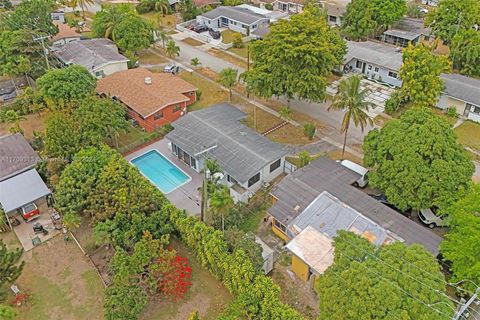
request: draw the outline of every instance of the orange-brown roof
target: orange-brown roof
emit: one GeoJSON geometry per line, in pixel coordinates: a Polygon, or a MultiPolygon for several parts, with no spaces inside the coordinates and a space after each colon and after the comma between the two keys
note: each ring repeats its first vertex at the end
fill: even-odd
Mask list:
{"type": "Polygon", "coordinates": [[[123,103],[141,115],[145,118],[151,115],[165,107],[172,104],[189,101],[188,97],[182,94],[196,90],[197,88],[179,77],[169,73],[155,73],[143,68],[137,68],[117,72],[98,81],[96,90],[98,94],[106,94],[112,97],[114,96],[123,103]],[[151,84],[146,84],[145,78],[151,78],[151,84]]]}
{"type": "Polygon", "coordinates": [[[56,35],[54,35],[51,39],[52,42],[63,39],[68,38],[72,38],[76,37],[80,38],[81,35],[73,28],[66,24],[59,23],[58,21],[54,21],[53,23],[58,27],[59,31],[56,35]]]}

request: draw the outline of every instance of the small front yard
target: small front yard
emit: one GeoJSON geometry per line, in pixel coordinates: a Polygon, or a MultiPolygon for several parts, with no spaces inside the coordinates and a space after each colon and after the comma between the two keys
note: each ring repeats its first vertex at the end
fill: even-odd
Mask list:
{"type": "Polygon", "coordinates": [[[236,48],[232,47],[227,50],[233,53],[246,59],[248,58],[248,47],[249,43],[244,43],[244,46],[241,48],[236,48]]]}
{"type": "Polygon", "coordinates": [[[214,278],[207,270],[202,267],[198,261],[179,240],[173,240],[171,245],[177,252],[181,256],[186,257],[193,271],[191,280],[192,285],[184,300],[175,303],[167,301],[161,302],[152,302],[145,310],[141,319],[146,320],[158,320],[187,319],[189,315],[192,311],[198,311],[202,319],[209,320],[216,320],[224,308],[232,299],[230,294],[220,281],[214,278]]]}
{"type": "MultiPolygon", "coordinates": [[[[62,236],[58,236],[24,254],[23,259],[26,263],[22,273],[16,283],[21,291],[30,295],[26,304],[19,307],[17,320],[80,320],[87,319],[98,320],[103,319],[103,293],[104,287],[93,266],[73,241],[65,242],[62,236]]],[[[1,235],[1,237],[9,247],[17,247],[17,242],[14,233],[10,232],[1,235]]],[[[13,295],[9,294],[9,299],[13,299],[13,295]]]]}
{"type": "Polygon", "coordinates": [[[155,65],[162,64],[167,62],[168,61],[157,54],[147,49],[147,50],[140,51],[138,60],[140,64],[147,65],[155,65]]]}
{"type": "Polygon", "coordinates": [[[199,100],[188,108],[190,112],[191,111],[202,109],[209,106],[219,103],[223,102],[228,101],[228,92],[224,91],[217,85],[202,78],[194,73],[182,72],[179,75],[181,78],[195,86],[201,91],[201,96],[199,100]]]}
{"type": "Polygon", "coordinates": [[[471,148],[477,151],[480,151],[480,124],[472,121],[466,121],[456,128],[454,130],[458,137],[460,143],[467,147],[471,148]]]}
{"type": "Polygon", "coordinates": [[[222,42],[227,44],[233,42],[234,37],[237,33],[238,34],[243,37],[242,34],[231,30],[225,30],[221,32],[222,42]]]}
{"type": "Polygon", "coordinates": [[[168,15],[163,15],[159,13],[155,12],[149,12],[139,15],[144,19],[154,24],[154,26],[159,27],[171,27],[173,28],[178,23],[177,18],[174,14],[168,15]]]}

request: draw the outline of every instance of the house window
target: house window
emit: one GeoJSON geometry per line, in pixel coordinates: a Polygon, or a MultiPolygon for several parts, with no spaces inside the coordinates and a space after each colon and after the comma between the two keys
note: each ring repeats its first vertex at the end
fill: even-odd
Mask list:
{"type": "Polygon", "coordinates": [[[155,114],[154,115],[154,120],[158,120],[162,118],[163,118],[163,113],[164,112],[160,111],[155,114]]]}
{"type": "Polygon", "coordinates": [[[258,173],[252,177],[248,180],[248,187],[250,187],[257,183],[260,179],[260,173],[258,173]]]}
{"type": "Polygon", "coordinates": [[[390,71],[389,70],[388,76],[392,78],[396,78],[395,79],[397,78],[397,73],[390,71]]]}
{"type": "Polygon", "coordinates": [[[363,63],[362,62],[362,61],[357,60],[356,63],[356,68],[360,69],[361,68],[363,63]]]}
{"type": "Polygon", "coordinates": [[[379,68],[377,67],[375,67],[374,72],[379,72],[379,68]]]}
{"type": "Polygon", "coordinates": [[[470,110],[470,112],[478,114],[480,114],[480,107],[478,106],[477,106],[467,103],[467,110],[470,110]]]}
{"type": "Polygon", "coordinates": [[[181,110],[181,106],[177,105],[178,106],[173,107],[173,112],[179,112],[177,111],[181,110]]]}
{"type": "Polygon", "coordinates": [[[285,225],[284,225],[278,221],[279,220],[274,219],[274,224],[276,228],[280,230],[284,233],[286,234],[286,229],[285,225]]]}
{"type": "Polygon", "coordinates": [[[227,181],[233,184],[237,184],[237,182],[234,178],[229,175],[227,175],[227,181]]]}
{"type": "Polygon", "coordinates": [[[243,29],[247,29],[249,27],[247,25],[243,24],[242,23],[242,27],[243,29]]]}
{"type": "Polygon", "coordinates": [[[271,164],[270,167],[270,173],[279,168],[281,164],[281,159],[278,159],[278,160],[271,164]]]}
{"type": "Polygon", "coordinates": [[[372,70],[372,65],[368,65],[368,70],[372,70]]]}
{"type": "Polygon", "coordinates": [[[196,159],[192,157],[190,157],[190,166],[194,169],[195,169],[196,171],[197,167],[196,159]]]}
{"type": "Polygon", "coordinates": [[[102,79],[105,75],[103,70],[95,72],[95,75],[98,79],[98,77],[102,77],[102,79]]]}

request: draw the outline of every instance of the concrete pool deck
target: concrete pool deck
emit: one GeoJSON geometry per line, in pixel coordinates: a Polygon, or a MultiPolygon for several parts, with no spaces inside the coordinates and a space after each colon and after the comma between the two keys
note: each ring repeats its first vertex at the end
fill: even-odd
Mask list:
{"type": "Polygon", "coordinates": [[[176,206],[187,211],[191,215],[200,215],[200,209],[201,199],[199,191],[198,191],[202,184],[202,175],[192,169],[172,154],[168,147],[168,140],[162,139],[125,156],[125,160],[129,161],[151,150],[156,150],[191,177],[191,180],[167,194],[165,196],[176,206]]]}

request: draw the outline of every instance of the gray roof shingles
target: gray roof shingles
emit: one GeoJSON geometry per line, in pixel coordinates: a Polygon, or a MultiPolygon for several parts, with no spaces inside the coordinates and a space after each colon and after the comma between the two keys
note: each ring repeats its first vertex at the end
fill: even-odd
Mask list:
{"type": "Polygon", "coordinates": [[[233,20],[249,25],[261,20],[269,19],[263,15],[254,12],[248,9],[239,7],[220,6],[212,10],[202,14],[202,16],[211,19],[216,19],[220,17],[224,17],[233,20]]]}
{"type": "Polygon", "coordinates": [[[354,58],[392,70],[398,71],[402,65],[402,54],[396,47],[377,42],[369,41],[361,42],[347,41],[348,50],[344,60],[346,64],[354,58]]]}
{"type": "Polygon", "coordinates": [[[443,92],[450,96],[467,102],[475,105],[480,106],[480,80],[458,74],[442,74],[441,77],[444,82],[445,86],[443,92]]]}
{"type": "Polygon", "coordinates": [[[245,113],[228,104],[220,104],[201,110],[188,113],[183,117],[172,123],[174,129],[165,137],[192,156],[209,148],[207,155],[216,160],[222,169],[240,183],[244,183],[267,165],[285,156],[286,152],[282,146],[257,133],[239,121],[246,117],[245,113]]]}
{"type": "Polygon", "coordinates": [[[34,150],[21,134],[13,134],[0,137],[0,181],[5,180],[32,167],[41,160],[40,158],[34,150]]]}
{"type": "Polygon", "coordinates": [[[65,64],[75,64],[84,66],[90,73],[98,68],[110,63],[121,62],[128,62],[127,58],[119,53],[117,47],[110,39],[94,39],[75,41],[70,42],[62,46],[59,50],[55,51],[55,55],[59,57],[65,64]]]}
{"type": "Polygon", "coordinates": [[[418,243],[434,254],[438,254],[438,245],[442,241],[441,237],[374,199],[351,185],[355,181],[361,176],[332,160],[323,157],[314,161],[309,165],[287,176],[272,190],[272,194],[278,201],[267,211],[283,224],[288,225],[323,191],[327,191],[332,195],[384,228],[394,233],[403,239],[408,244],[418,243]]]}

